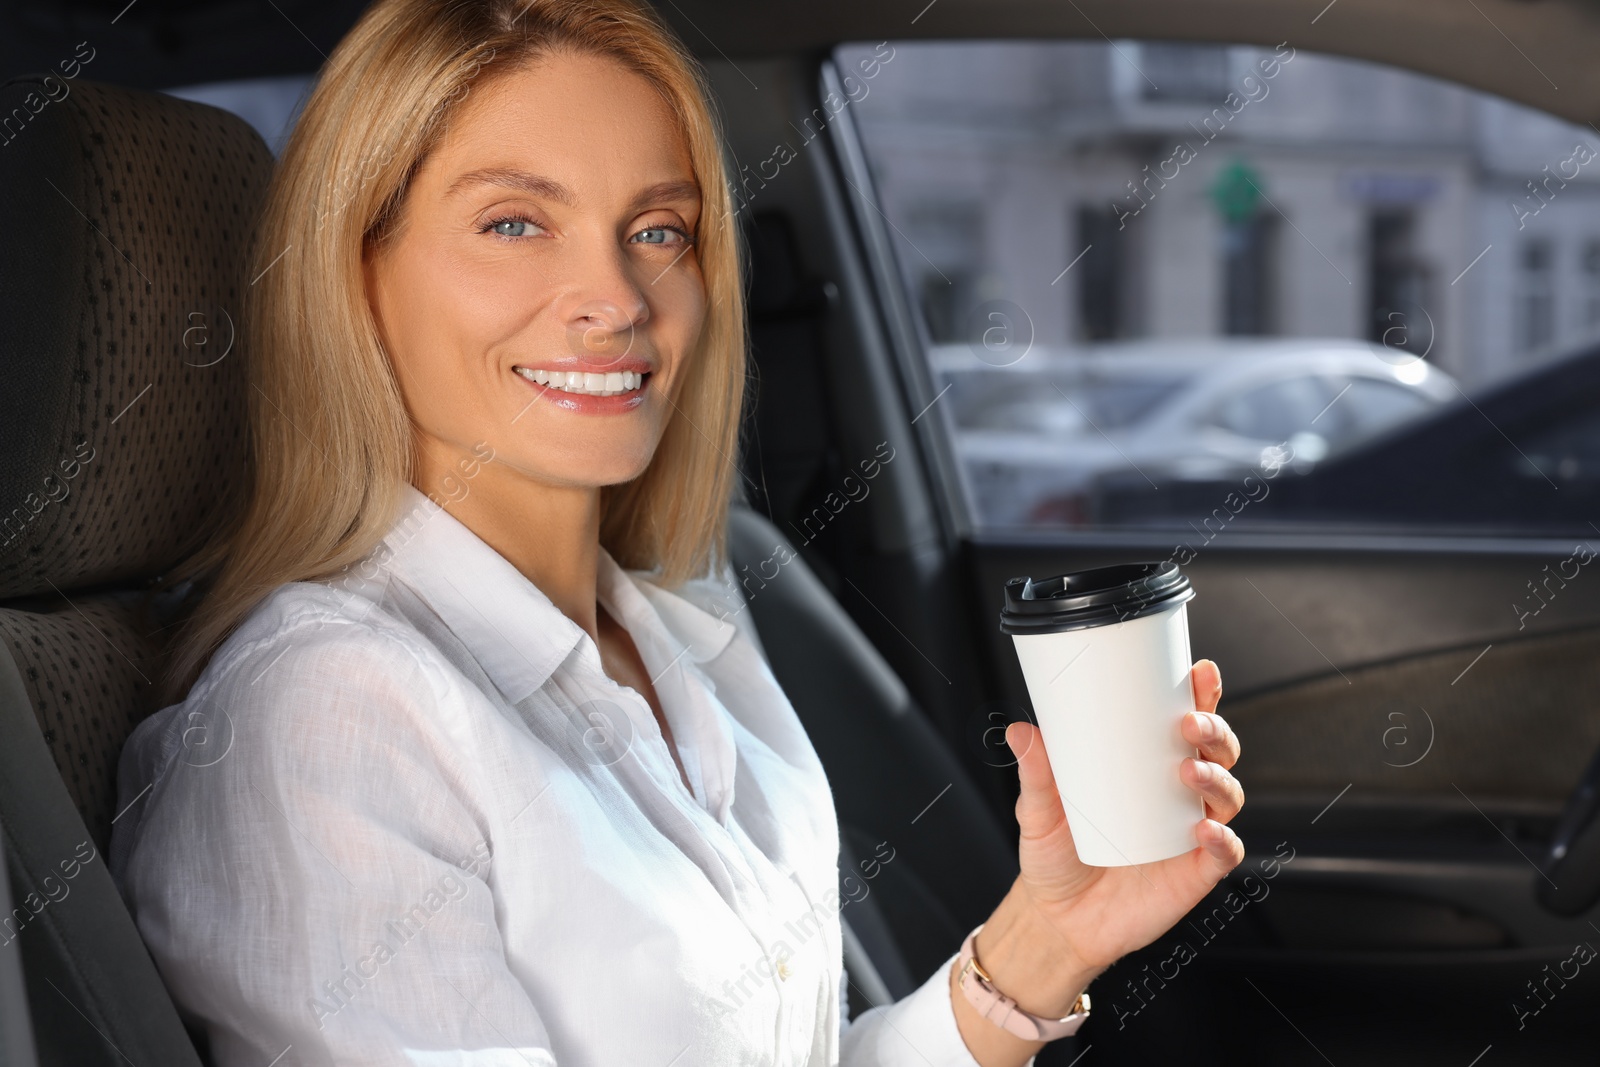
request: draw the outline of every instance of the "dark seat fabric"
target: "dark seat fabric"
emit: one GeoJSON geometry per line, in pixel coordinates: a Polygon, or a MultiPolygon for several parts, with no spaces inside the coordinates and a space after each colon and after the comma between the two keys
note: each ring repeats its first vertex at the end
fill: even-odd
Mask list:
{"type": "Polygon", "coordinates": [[[827,400],[831,388],[825,355],[826,318],[837,301],[836,287],[811,273],[802,257],[792,218],[783,210],[759,210],[743,214],[741,223],[750,263],[749,321],[752,407],[740,456],[750,506],[772,519],[780,530],[800,521],[849,472],[839,454],[836,430],[827,400]]]}
{"type": "Polygon", "coordinates": [[[104,866],[113,818],[115,761],[128,734],[154,708],[167,617],[149,608],[140,588],[190,552],[220,497],[244,473],[246,428],[244,363],[234,339],[249,237],[273,161],[260,136],[236,116],[204,105],[55,75],[31,75],[0,84],[0,227],[5,236],[0,314],[7,327],[0,349],[0,622],[0,819],[14,907],[0,934],[21,956],[40,1064],[196,1064],[200,1061],[104,866]]]}
{"type": "Polygon", "coordinates": [[[749,306],[753,401],[741,452],[744,488],[752,507],[734,509],[729,536],[737,573],[749,575],[745,594],[777,677],[798,711],[828,772],[840,816],[842,917],[859,938],[892,996],[903,996],[923,980],[993,908],[1017,874],[1016,854],[979,792],[896,676],[828,591],[841,584],[831,571],[826,546],[845,537],[858,512],[828,526],[800,560],[781,529],[799,529],[812,508],[848,473],[839,456],[836,427],[830,417],[826,323],[837,300],[836,287],[807,266],[793,219],[782,209],[756,211],[744,217],[751,276],[749,306]]]}
{"type": "Polygon", "coordinates": [[[0,124],[11,139],[0,148],[0,218],[8,248],[0,294],[8,330],[0,349],[6,384],[0,400],[0,637],[16,661],[58,768],[100,848],[109,836],[112,769],[129,727],[148,712],[162,633],[136,617],[139,599],[125,594],[179,561],[195,544],[219,498],[245,472],[246,427],[244,357],[234,342],[247,246],[273,159],[250,126],[228,112],[162,95],[56,78],[57,101],[40,78],[24,78],[0,87],[0,124]]]}
{"type": "Polygon", "coordinates": [[[1015,851],[980,792],[886,662],[772,523],[748,508],[734,508],[729,522],[730,553],[738,575],[777,575],[746,580],[744,594],[775,675],[799,715],[828,773],[839,818],[841,839],[855,861],[840,876],[859,880],[861,888],[840,887],[846,901],[862,895],[870,907],[846,904],[843,911],[895,998],[907,994],[956,949],[967,932],[993,910],[1019,873],[1015,851]]]}

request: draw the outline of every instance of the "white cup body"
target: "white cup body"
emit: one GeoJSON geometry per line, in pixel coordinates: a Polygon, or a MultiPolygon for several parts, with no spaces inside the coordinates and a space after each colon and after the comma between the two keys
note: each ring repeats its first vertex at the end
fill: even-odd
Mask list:
{"type": "Polygon", "coordinates": [[[1092,866],[1111,867],[1160,861],[1198,847],[1194,826],[1204,817],[1204,800],[1179,780],[1180,761],[1198,753],[1181,738],[1180,721],[1194,706],[1186,602],[1171,608],[1110,624],[1056,633],[1012,635],[1080,860],[1092,866]]]}

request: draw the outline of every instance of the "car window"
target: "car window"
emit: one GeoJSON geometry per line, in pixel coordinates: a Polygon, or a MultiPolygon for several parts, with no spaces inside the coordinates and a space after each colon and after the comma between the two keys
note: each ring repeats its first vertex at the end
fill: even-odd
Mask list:
{"type": "Polygon", "coordinates": [[[1284,441],[1297,432],[1310,427],[1334,398],[1320,378],[1306,375],[1276,381],[1239,392],[1224,399],[1218,407],[1215,424],[1240,436],[1269,441],[1284,441]]]}
{"type": "Polygon", "coordinates": [[[955,377],[951,384],[961,391],[950,398],[956,422],[961,429],[1039,433],[1074,434],[1124,430],[1147,419],[1167,401],[1180,393],[1190,380],[1189,376],[1136,374],[1128,375],[1030,371],[1011,374],[971,372],[955,377]]]}
{"type": "Polygon", "coordinates": [[[1351,434],[1364,434],[1383,430],[1416,417],[1431,409],[1435,405],[1428,398],[1397,383],[1370,378],[1358,377],[1349,379],[1340,388],[1340,403],[1329,409],[1351,417],[1333,423],[1351,434]]]}
{"type": "MultiPolygon", "coordinates": [[[[1600,447],[1600,422],[1585,419],[1547,438],[1518,440],[1498,414],[1501,393],[1584,347],[1600,326],[1600,134],[1486,93],[1381,64],[1279,47],[1129,40],[896,42],[836,50],[840,75],[876,57],[875,78],[842,81],[864,164],[852,180],[861,224],[882,228],[933,386],[914,400],[920,431],[943,435],[960,474],[951,504],[976,528],[1120,526],[1124,514],[1183,528],[1198,500],[1221,499],[1251,473],[1275,472],[1310,484],[1344,456],[1367,457],[1374,479],[1403,466],[1447,497],[1483,489],[1468,457],[1493,453],[1495,476],[1510,479],[1535,448],[1551,458],[1550,501],[1508,491],[1488,498],[1516,501],[1514,517],[1483,510],[1482,523],[1532,530],[1560,525],[1560,470],[1589,470],[1600,447]],[[1389,441],[1404,454],[1368,450],[1389,441]]],[[[1307,522],[1294,502],[1347,499],[1335,493],[1287,492],[1247,520],[1307,522]]],[[[1391,522],[1392,514],[1351,497],[1341,513],[1316,517],[1338,527],[1391,522]]],[[[1458,512],[1418,516],[1412,499],[1404,523],[1466,533],[1458,512]]]]}

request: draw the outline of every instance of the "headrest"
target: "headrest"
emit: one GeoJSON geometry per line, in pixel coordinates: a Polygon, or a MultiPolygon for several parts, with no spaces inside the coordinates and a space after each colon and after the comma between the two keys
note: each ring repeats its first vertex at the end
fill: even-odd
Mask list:
{"type": "Polygon", "coordinates": [[[247,437],[244,357],[237,339],[247,250],[274,159],[256,131],[231,113],[172,97],[50,75],[27,75],[0,84],[0,227],[6,251],[0,265],[0,600],[143,579],[162,573],[187,554],[225,488],[244,475],[247,437]]]}

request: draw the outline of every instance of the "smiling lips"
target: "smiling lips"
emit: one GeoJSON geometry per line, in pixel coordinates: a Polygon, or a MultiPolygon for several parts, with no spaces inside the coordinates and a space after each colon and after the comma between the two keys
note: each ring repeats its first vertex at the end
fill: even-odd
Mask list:
{"type": "Polygon", "coordinates": [[[532,369],[519,366],[514,368],[515,372],[533,383],[571,394],[606,397],[623,395],[642,388],[649,373],[635,370],[596,372],[532,369]]]}

